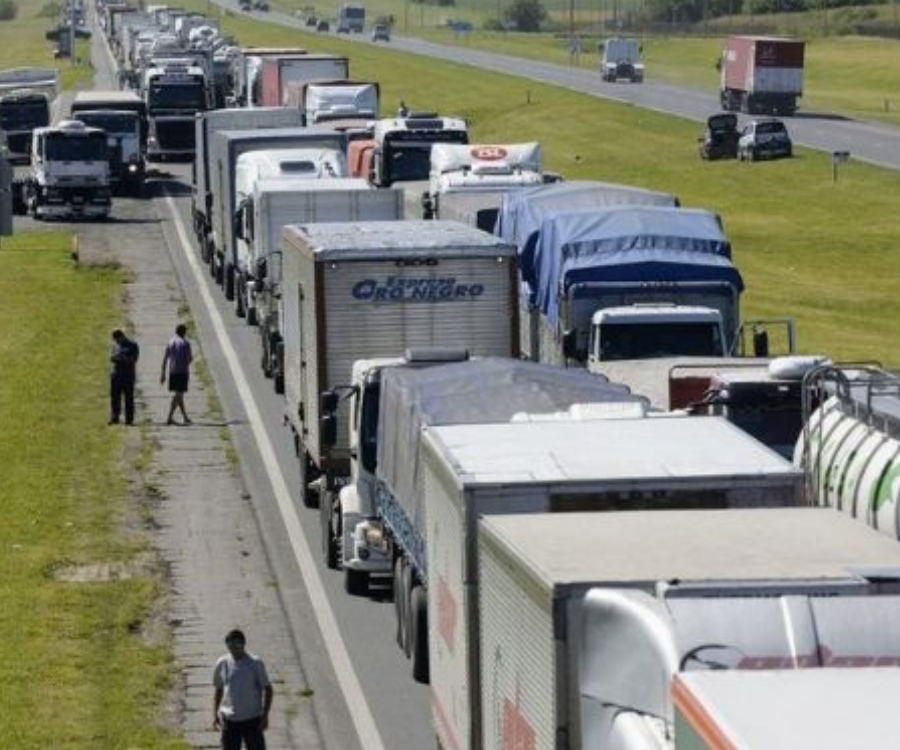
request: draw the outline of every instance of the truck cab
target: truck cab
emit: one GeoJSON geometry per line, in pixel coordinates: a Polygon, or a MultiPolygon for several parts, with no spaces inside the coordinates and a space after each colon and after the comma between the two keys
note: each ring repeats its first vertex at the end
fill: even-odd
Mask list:
{"type": "Polygon", "coordinates": [[[29,152],[32,134],[35,128],[49,126],[51,119],[49,96],[26,89],[13,91],[0,96],[0,130],[4,131],[10,163],[27,163],[29,159],[29,152]]]}
{"type": "Polygon", "coordinates": [[[431,170],[431,150],[433,145],[439,143],[466,144],[470,141],[466,122],[460,118],[444,117],[429,113],[424,115],[416,114],[402,118],[385,118],[376,122],[373,131],[374,147],[371,154],[370,171],[367,177],[377,186],[389,186],[395,182],[428,181],[431,170]]]}
{"type": "Polygon", "coordinates": [[[613,82],[624,80],[634,83],[642,83],[644,79],[644,64],[641,59],[641,45],[637,39],[625,38],[610,38],[601,43],[601,51],[602,57],[600,67],[602,81],[613,82]]]}
{"type": "Polygon", "coordinates": [[[122,110],[87,110],[76,113],[75,118],[87,125],[104,130],[107,135],[109,150],[110,178],[112,186],[120,192],[141,195],[143,191],[146,174],[145,153],[142,143],[143,124],[141,116],[134,111],[122,110]]]}

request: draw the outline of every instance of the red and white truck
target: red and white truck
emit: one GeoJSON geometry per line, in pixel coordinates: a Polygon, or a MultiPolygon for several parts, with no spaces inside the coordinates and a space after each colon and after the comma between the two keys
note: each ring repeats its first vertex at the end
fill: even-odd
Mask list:
{"type": "Polygon", "coordinates": [[[721,76],[720,97],[722,108],[728,111],[739,111],[750,114],[793,115],[798,107],[798,100],[803,94],[803,84],[805,43],[801,40],[774,37],[730,36],[726,41],[721,60],[720,69],[721,76]]]}
{"type": "Polygon", "coordinates": [[[349,59],[345,57],[328,54],[305,54],[301,55],[273,56],[262,58],[259,71],[260,89],[259,106],[284,106],[287,102],[288,96],[287,91],[289,86],[295,86],[316,81],[333,81],[346,80],[349,76],[349,59]]]}

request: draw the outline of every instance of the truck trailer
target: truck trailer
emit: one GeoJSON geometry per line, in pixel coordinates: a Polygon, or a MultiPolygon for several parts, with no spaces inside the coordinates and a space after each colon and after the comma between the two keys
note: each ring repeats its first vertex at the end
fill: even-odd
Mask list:
{"type": "Polygon", "coordinates": [[[311,53],[302,55],[268,56],[261,59],[259,74],[260,82],[259,106],[285,106],[288,99],[287,92],[289,87],[296,87],[308,83],[319,81],[332,81],[347,80],[349,76],[349,58],[326,53],[316,54],[311,53]]]}
{"type": "Polygon", "coordinates": [[[739,111],[750,114],[794,115],[803,92],[803,79],[805,44],[802,40],[771,37],[731,36],[726,39],[720,66],[720,100],[722,108],[728,111],[739,111]]]}
{"type": "Polygon", "coordinates": [[[355,359],[399,356],[409,348],[467,348],[475,356],[511,356],[518,352],[515,249],[482,231],[454,223],[410,220],[289,225],[284,228],[281,250],[283,270],[282,293],[285,376],[286,419],[293,433],[301,470],[301,502],[314,508],[322,491],[331,493],[350,472],[350,451],[345,400],[336,413],[336,433],[323,442],[320,394],[348,382],[355,359]]]}
{"type": "Polygon", "coordinates": [[[529,739],[518,746],[538,750],[698,750],[890,746],[890,741],[858,744],[869,730],[825,716],[834,712],[841,720],[849,691],[858,686],[879,707],[878,679],[864,687],[879,668],[900,675],[900,636],[893,624],[900,615],[900,546],[828,508],[787,508],[719,511],[667,511],[483,516],[478,523],[478,571],[464,568],[462,582],[439,557],[433,574],[447,579],[442,617],[433,623],[432,692],[437,732],[445,747],[502,750],[516,737],[529,739]],[[763,711],[760,703],[765,693],[795,700],[763,711]],[[823,735],[816,725],[843,726],[831,740],[811,741],[823,735]],[[453,649],[467,633],[477,659],[453,649]],[[826,684],[834,691],[829,701],[822,693],[826,684]],[[811,691],[801,698],[797,692],[802,685],[811,691]]]}
{"type": "Polygon", "coordinates": [[[8,154],[7,159],[14,164],[24,164],[29,162],[33,131],[37,128],[50,126],[52,120],[52,106],[57,97],[59,86],[59,71],[54,68],[16,68],[0,72],[0,130],[4,135],[8,154]]]}

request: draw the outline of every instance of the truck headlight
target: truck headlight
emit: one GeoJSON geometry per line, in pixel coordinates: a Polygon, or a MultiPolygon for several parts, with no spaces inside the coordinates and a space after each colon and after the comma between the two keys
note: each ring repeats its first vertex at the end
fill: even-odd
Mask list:
{"type": "Polygon", "coordinates": [[[368,526],[364,532],[364,538],[367,545],[374,548],[383,548],[386,544],[386,542],[383,530],[380,526],[368,526]]]}

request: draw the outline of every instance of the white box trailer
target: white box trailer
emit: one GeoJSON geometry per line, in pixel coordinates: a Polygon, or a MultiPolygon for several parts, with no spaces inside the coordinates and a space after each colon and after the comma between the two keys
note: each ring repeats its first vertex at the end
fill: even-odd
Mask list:
{"type": "Polygon", "coordinates": [[[234,297],[234,275],[235,261],[234,220],[237,207],[236,192],[237,161],[240,155],[252,151],[295,148],[315,148],[336,150],[346,154],[346,136],[332,129],[316,127],[286,127],[265,129],[220,130],[212,136],[210,148],[210,166],[212,201],[212,230],[210,264],[214,276],[223,286],[225,297],[231,301],[234,297]]]}
{"type": "Polygon", "coordinates": [[[328,477],[349,475],[348,417],[344,401],[336,416],[339,431],[333,446],[323,447],[320,429],[320,395],[350,380],[354,360],[401,356],[407,348],[467,348],[473,356],[515,356],[518,344],[515,248],[486,233],[456,223],[419,220],[305,224],[285,226],[282,245],[283,280],[282,289],[285,383],[287,418],[293,430],[301,468],[302,503],[313,506],[317,503],[308,488],[309,481],[324,473],[328,477]]]}
{"type": "Polygon", "coordinates": [[[205,261],[209,259],[212,228],[212,193],[210,163],[210,146],[213,135],[220,130],[281,128],[302,126],[302,115],[294,109],[280,107],[252,108],[238,107],[206,111],[197,116],[195,123],[195,156],[192,173],[192,214],[194,231],[200,246],[202,256],[205,261]]]}
{"type": "MultiPolygon", "coordinates": [[[[407,548],[419,557],[415,564],[419,582],[427,592],[428,654],[438,736],[445,747],[480,748],[480,725],[478,720],[480,652],[478,638],[478,517],[509,513],[555,514],[564,512],[632,510],[755,508],[801,504],[804,478],[790,463],[723,418],[657,414],[635,416],[626,414],[579,421],[517,422],[504,424],[436,426],[423,431],[417,470],[422,472],[423,508],[410,507],[404,512],[416,525],[418,543],[407,548]]],[[[379,453],[379,472],[389,470],[379,453]]]]}
{"type": "Polygon", "coordinates": [[[769,750],[797,750],[802,747],[820,750],[845,750],[850,747],[871,750],[891,750],[896,747],[900,721],[896,707],[896,696],[900,687],[900,671],[895,667],[744,672],[720,671],[687,673],[676,676],[673,691],[675,718],[675,747],[699,750],[729,750],[733,748],[755,748],[769,750]]]}
{"type": "Polygon", "coordinates": [[[390,188],[376,189],[366,180],[359,178],[336,178],[322,180],[264,179],[255,184],[251,200],[239,213],[238,219],[242,235],[239,239],[239,264],[242,244],[246,246],[246,270],[248,277],[247,319],[249,323],[258,323],[261,342],[261,359],[264,375],[273,378],[276,392],[284,393],[284,367],[281,322],[282,255],[279,247],[284,226],[290,224],[355,221],[398,220],[403,218],[403,191],[390,188]]]}
{"type": "MultiPolygon", "coordinates": [[[[734,744],[692,744],[680,723],[695,721],[697,713],[679,719],[690,693],[714,726],[733,727],[717,709],[740,707],[756,726],[773,726],[759,704],[759,670],[819,672],[824,668],[836,671],[835,697],[852,687],[856,667],[900,666],[900,587],[900,547],[828,508],[786,508],[718,511],[673,511],[486,516],[479,522],[477,578],[470,578],[479,603],[478,661],[467,664],[447,646],[446,635],[467,629],[464,617],[473,597],[458,599],[451,584],[441,619],[435,620],[432,683],[437,715],[445,717],[445,731],[456,747],[503,748],[512,731],[531,738],[529,748],[548,750],[615,748],[621,750],[821,748],[820,744],[791,741],[789,731],[775,743],[756,731],[739,733],[734,744]],[[726,683],[706,683],[708,670],[734,670],[726,683]],[[466,706],[464,687],[480,701],[466,706]],[[724,692],[706,692],[714,684],[724,692]]],[[[841,747],[871,747],[852,742],[841,747]]]]}

